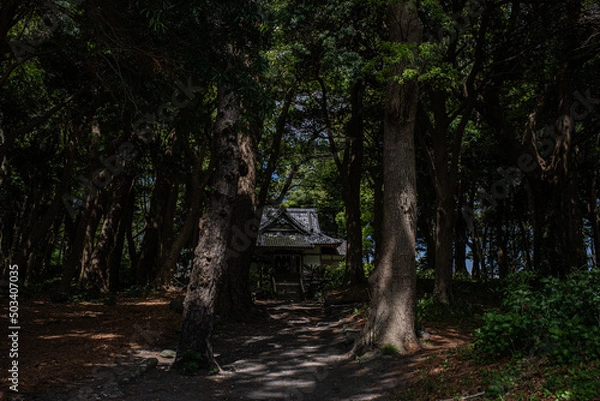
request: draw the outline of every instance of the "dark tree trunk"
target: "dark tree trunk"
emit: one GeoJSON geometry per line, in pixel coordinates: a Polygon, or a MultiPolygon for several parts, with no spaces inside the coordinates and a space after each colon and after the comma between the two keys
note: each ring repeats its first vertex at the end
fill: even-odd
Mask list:
{"type": "Polygon", "coordinates": [[[118,228],[124,205],[127,201],[132,184],[132,179],[127,177],[123,177],[119,186],[115,191],[112,202],[108,211],[105,216],[99,236],[92,252],[88,263],[82,267],[82,274],[80,275],[79,286],[80,289],[97,291],[103,293],[110,291],[111,273],[110,257],[115,246],[115,240],[118,232],[118,228]]]}
{"type": "Polygon", "coordinates": [[[201,356],[200,367],[207,368],[218,366],[214,358],[210,341],[214,321],[217,290],[220,286],[223,271],[227,270],[227,249],[230,236],[234,202],[237,192],[240,164],[239,148],[236,131],[240,115],[239,101],[229,88],[222,84],[218,91],[217,115],[215,123],[214,141],[212,154],[216,162],[210,181],[211,190],[206,209],[199,223],[199,227],[201,235],[194,253],[193,267],[190,281],[184,303],[183,317],[175,367],[184,371],[190,358],[190,351],[201,356]]]}
{"type": "Polygon", "coordinates": [[[69,245],[70,253],[66,259],[60,286],[60,291],[65,293],[70,291],[72,281],[77,276],[78,272],[81,267],[85,249],[90,233],[95,233],[100,219],[100,214],[99,210],[100,206],[97,191],[92,187],[87,197],[83,211],[80,213],[76,227],[75,235],[69,245]]]}
{"type": "Polygon", "coordinates": [[[154,281],[156,270],[156,264],[160,257],[162,243],[161,232],[162,234],[164,212],[170,196],[171,186],[166,174],[162,170],[160,166],[156,166],[156,173],[155,186],[152,193],[149,211],[146,217],[146,221],[143,238],[140,248],[140,252],[136,272],[138,285],[148,285],[154,281]]]}
{"type": "Polygon", "coordinates": [[[168,180],[169,182],[168,197],[165,201],[162,219],[163,223],[160,232],[159,241],[160,243],[158,255],[153,267],[152,276],[152,282],[154,286],[161,287],[167,286],[172,283],[174,270],[168,264],[164,263],[170,252],[175,240],[175,215],[179,193],[179,177],[171,173],[168,180]]]}
{"type": "Polygon", "coordinates": [[[435,242],[435,263],[434,290],[434,295],[440,302],[450,303],[454,302],[452,287],[452,250],[455,215],[454,197],[449,198],[444,194],[438,194],[442,199],[437,202],[436,217],[435,242]]]}
{"type": "Polygon", "coordinates": [[[382,165],[375,166],[375,172],[373,173],[374,191],[374,198],[373,229],[373,237],[375,245],[375,252],[374,265],[377,266],[379,262],[380,251],[382,247],[383,239],[384,208],[383,174],[383,170],[382,165]]]}
{"type": "Polygon", "coordinates": [[[600,266],[600,209],[597,202],[598,197],[596,194],[596,175],[594,173],[593,182],[589,190],[587,209],[588,219],[590,223],[593,249],[594,262],[596,266],[600,266]]]}
{"type": "Polygon", "coordinates": [[[341,190],[345,208],[347,240],[347,247],[345,281],[346,285],[358,285],[365,282],[364,270],[362,263],[363,254],[362,247],[362,229],[360,199],[360,188],[362,177],[362,166],[364,146],[363,109],[364,82],[360,80],[354,83],[351,88],[351,116],[346,128],[346,140],[342,160],[339,156],[340,151],[334,139],[333,130],[329,116],[326,87],[324,81],[318,78],[322,89],[322,101],[321,106],[326,125],[330,150],[340,176],[341,190]]]}
{"type": "MultiPolygon", "coordinates": [[[[391,78],[387,83],[386,96],[384,142],[384,218],[382,246],[379,262],[370,280],[372,298],[370,306],[368,319],[363,336],[363,344],[376,346],[393,345],[404,353],[408,347],[420,344],[415,332],[416,272],[415,249],[417,216],[416,193],[416,174],[414,140],[415,122],[419,89],[416,80],[407,81],[401,86],[391,78]]],[[[422,35],[422,27],[412,2],[389,5],[390,41],[397,43],[419,43],[422,35]]],[[[395,76],[400,76],[406,65],[395,65],[390,72],[395,76]]]]}
{"type": "MultiPolygon", "coordinates": [[[[505,78],[502,63],[495,63],[497,70],[491,75],[497,77],[480,104],[480,112],[487,121],[513,161],[525,172],[534,206],[533,226],[534,232],[534,249],[533,262],[535,269],[543,275],[565,276],[573,267],[585,264],[586,260],[581,217],[581,205],[577,196],[576,179],[577,164],[573,144],[577,128],[574,119],[571,115],[571,107],[574,103],[572,82],[574,69],[582,61],[572,55],[572,50],[578,46],[577,31],[576,27],[581,15],[581,0],[569,0],[565,3],[570,12],[560,14],[557,23],[564,27],[564,35],[559,36],[556,53],[560,58],[551,61],[559,68],[550,85],[547,86],[547,93],[542,96],[528,117],[524,130],[519,141],[511,128],[511,124],[505,118],[505,110],[500,99],[505,78]],[[557,110],[560,115],[554,122],[554,128],[549,137],[541,138],[539,134],[549,110],[557,110]]],[[[501,54],[499,58],[504,59],[507,55],[501,54]]]]}
{"type": "Polygon", "coordinates": [[[228,245],[226,268],[223,273],[223,278],[218,292],[216,309],[219,316],[226,318],[240,318],[247,315],[253,304],[250,286],[250,269],[260,222],[260,214],[263,210],[257,210],[256,198],[255,194],[256,188],[257,140],[257,130],[251,128],[246,132],[240,132],[238,136],[238,143],[242,167],[238,184],[237,194],[234,204],[231,222],[231,230],[228,245]]]}
{"type": "Polygon", "coordinates": [[[502,213],[501,212],[496,225],[496,244],[497,252],[498,272],[499,278],[503,279],[507,277],[509,273],[508,250],[508,245],[506,239],[506,235],[503,228],[501,217],[502,213]]]}
{"type": "Polygon", "coordinates": [[[361,208],[360,203],[364,140],[363,119],[363,104],[364,84],[361,80],[352,85],[351,92],[351,117],[347,129],[347,148],[342,162],[343,170],[339,172],[347,177],[342,180],[342,195],[346,209],[345,213],[347,238],[346,271],[345,285],[359,285],[365,283],[365,278],[363,266],[363,258],[361,208]]]}
{"type": "Polygon", "coordinates": [[[207,183],[208,175],[202,172],[202,168],[205,153],[203,149],[199,157],[193,153],[189,153],[194,165],[191,177],[188,184],[189,197],[187,214],[184,222],[177,236],[164,256],[162,263],[162,267],[161,274],[168,276],[160,278],[163,283],[172,278],[176,268],[180,253],[184,246],[189,243],[199,220],[203,201],[203,188],[207,183]]]}
{"type": "Polygon", "coordinates": [[[455,229],[454,262],[455,260],[455,274],[466,276],[470,276],[466,265],[467,226],[463,217],[459,215],[456,222],[455,229]]]}

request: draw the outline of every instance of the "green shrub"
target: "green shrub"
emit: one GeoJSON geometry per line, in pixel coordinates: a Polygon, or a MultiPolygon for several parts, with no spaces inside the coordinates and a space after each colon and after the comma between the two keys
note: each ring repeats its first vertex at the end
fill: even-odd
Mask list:
{"type": "Polygon", "coordinates": [[[416,313],[418,321],[425,322],[446,322],[467,319],[471,319],[475,313],[473,305],[468,303],[459,301],[455,304],[451,304],[440,302],[434,298],[431,294],[426,294],[423,298],[417,300],[416,309],[416,313]]]}
{"type": "Polygon", "coordinates": [[[545,356],[558,363],[572,363],[600,359],[600,272],[596,270],[577,272],[566,279],[548,278],[540,280],[540,289],[533,289],[532,280],[518,282],[514,281],[508,285],[501,311],[490,311],[483,316],[483,326],[475,332],[475,348],[482,354],[490,356],[517,355],[527,354],[545,356]]]}

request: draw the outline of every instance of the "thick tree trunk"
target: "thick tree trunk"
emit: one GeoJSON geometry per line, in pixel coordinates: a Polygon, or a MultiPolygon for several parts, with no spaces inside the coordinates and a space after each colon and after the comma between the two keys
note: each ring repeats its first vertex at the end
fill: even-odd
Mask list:
{"type": "MultiPolygon", "coordinates": [[[[415,122],[419,91],[417,82],[413,80],[405,82],[402,86],[390,79],[387,85],[386,98],[384,140],[384,222],[381,254],[379,262],[370,280],[372,297],[367,324],[363,336],[363,344],[379,346],[392,345],[402,352],[407,352],[407,347],[418,346],[419,342],[415,332],[416,272],[415,249],[417,215],[416,192],[416,174],[414,140],[415,122]]],[[[412,1],[390,5],[389,10],[390,38],[391,42],[415,44],[421,41],[422,27],[412,1]]],[[[397,65],[392,68],[393,76],[399,76],[406,66],[397,65]]]]}
{"type": "Polygon", "coordinates": [[[240,159],[243,166],[238,183],[237,195],[234,204],[231,223],[232,228],[228,242],[228,248],[226,266],[218,293],[216,309],[219,316],[226,318],[240,318],[247,315],[253,305],[250,287],[250,269],[260,222],[261,207],[257,210],[256,188],[257,136],[256,130],[249,129],[248,132],[240,132],[238,136],[238,144],[240,152],[240,159]]]}
{"type": "Polygon", "coordinates": [[[199,223],[200,238],[194,253],[193,267],[184,304],[183,318],[175,365],[179,370],[185,370],[187,363],[194,359],[193,354],[198,355],[202,359],[194,361],[201,367],[206,368],[218,366],[214,358],[210,341],[214,321],[217,290],[220,286],[223,271],[227,270],[227,249],[231,231],[231,222],[240,169],[239,150],[235,125],[239,122],[240,112],[239,101],[228,87],[222,84],[218,91],[218,112],[215,125],[213,156],[216,161],[210,184],[211,191],[206,209],[199,223]]]}

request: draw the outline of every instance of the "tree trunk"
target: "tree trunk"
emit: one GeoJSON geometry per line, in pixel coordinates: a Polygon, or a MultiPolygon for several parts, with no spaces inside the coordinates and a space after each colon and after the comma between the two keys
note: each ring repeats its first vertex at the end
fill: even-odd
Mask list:
{"type": "Polygon", "coordinates": [[[506,278],[510,273],[509,269],[508,258],[507,251],[508,253],[508,247],[506,241],[505,234],[503,231],[501,220],[499,220],[496,226],[496,243],[497,251],[498,271],[498,275],[500,279],[506,278]]]}
{"type": "Polygon", "coordinates": [[[226,318],[240,318],[247,315],[253,304],[250,287],[250,269],[260,222],[260,214],[262,214],[262,205],[257,211],[256,186],[257,138],[257,130],[251,128],[244,132],[240,132],[238,136],[238,143],[242,167],[238,184],[237,194],[234,204],[231,223],[231,230],[228,245],[226,268],[223,273],[223,278],[218,292],[216,309],[219,316],[226,318]]]}
{"type": "Polygon", "coordinates": [[[434,295],[437,300],[444,303],[453,303],[454,301],[452,290],[452,250],[455,214],[454,196],[452,192],[452,196],[447,196],[438,193],[438,197],[444,197],[437,202],[436,217],[435,242],[435,265],[434,288],[434,295]]]}
{"type": "Polygon", "coordinates": [[[162,166],[158,165],[155,167],[156,173],[155,185],[151,197],[150,208],[146,217],[146,221],[143,238],[140,248],[140,252],[136,272],[138,285],[148,285],[154,281],[156,270],[156,266],[161,254],[162,239],[161,235],[164,223],[163,219],[166,206],[170,198],[171,186],[166,173],[162,171],[162,166]]]}
{"type": "Polygon", "coordinates": [[[600,268],[600,209],[597,204],[596,185],[596,176],[593,177],[593,182],[589,191],[587,206],[588,219],[590,223],[593,248],[593,261],[596,266],[600,268]]]}
{"type": "Polygon", "coordinates": [[[80,277],[79,284],[80,289],[97,291],[103,293],[109,292],[110,286],[110,275],[111,271],[110,260],[110,256],[114,248],[119,225],[124,205],[127,200],[132,184],[132,178],[124,177],[115,192],[111,206],[105,216],[101,231],[95,246],[91,254],[89,262],[84,266],[80,277]]]}
{"type": "Polygon", "coordinates": [[[466,257],[467,231],[467,226],[465,221],[463,217],[459,215],[456,220],[455,231],[454,259],[455,263],[455,274],[463,275],[464,277],[468,277],[469,273],[466,266],[466,257]]]}
{"type": "Polygon", "coordinates": [[[194,253],[193,267],[184,304],[183,318],[175,365],[176,369],[185,370],[190,361],[195,361],[200,367],[207,368],[218,366],[213,356],[210,338],[213,326],[217,293],[223,272],[227,269],[227,247],[231,232],[231,222],[240,169],[239,147],[235,130],[240,116],[240,106],[235,94],[223,83],[219,88],[217,98],[217,117],[215,122],[214,147],[212,153],[216,160],[215,167],[210,182],[211,189],[206,210],[199,223],[199,227],[201,235],[194,253]],[[200,356],[200,361],[193,355],[200,356]]]}
{"type": "MultiPolygon", "coordinates": [[[[407,81],[401,86],[391,78],[387,83],[386,96],[384,140],[384,222],[381,254],[379,262],[370,280],[372,296],[367,324],[363,336],[363,344],[376,346],[391,345],[405,353],[410,346],[418,346],[419,342],[415,332],[416,272],[415,249],[417,216],[416,193],[416,173],[414,139],[415,122],[419,89],[416,80],[407,81]]],[[[422,27],[412,2],[389,5],[390,42],[414,44],[421,42],[422,27]]],[[[406,65],[394,65],[391,72],[395,77],[400,76],[406,65]]]]}
{"type": "Polygon", "coordinates": [[[374,267],[378,265],[382,247],[383,239],[384,209],[383,173],[383,165],[378,165],[374,167],[373,180],[374,184],[373,209],[374,207],[373,219],[373,237],[375,245],[374,267]]]}
{"type": "MultiPolygon", "coordinates": [[[[191,177],[188,184],[189,198],[187,215],[184,222],[177,236],[164,256],[162,263],[162,274],[166,274],[172,279],[181,251],[185,245],[189,243],[195,228],[197,229],[197,223],[200,217],[201,208],[203,201],[203,189],[207,183],[208,174],[203,173],[202,168],[205,153],[203,150],[200,156],[190,153],[194,165],[191,177]]],[[[165,282],[166,277],[162,277],[160,281],[165,282]]]]}
{"type": "Polygon", "coordinates": [[[87,197],[84,209],[80,214],[78,219],[77,226],[73,239],[69,244],[70,253],[66,260],[60,285],[60,291],[66,293],[70,291],[72,281],[76,276],[81,266],[84,252],[89,237],[89,233],[95,232],[99,223],[100,218],[99,207],[99,198],[95,189],[91,188],[90,192],[87,197]]]}
{"type": "Polygon", "coordinates": [[[351,117],[347,127],[347,148],[344,155],[343,170],[339,172],[348,178],[342,180],[342,193],[345,205],[346,230],[347,234],[347,245],[345,281],[346,285],[359,285],[365,283],[365,278],[363,266],[363,245],[361,213],[361,188],[364,140],[363,123],[363,104],[364,84],[361,80],[352,85],[351,92],[351,117]]]}

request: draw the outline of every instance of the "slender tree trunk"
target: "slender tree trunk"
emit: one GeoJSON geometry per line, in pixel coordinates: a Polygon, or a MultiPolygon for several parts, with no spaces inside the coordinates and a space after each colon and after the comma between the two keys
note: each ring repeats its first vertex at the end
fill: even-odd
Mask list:
{"type": "Polygon", "coordinates": [[[342,165],[344,167],[340,174],[344,174],[347,178],[343,180],[342,193],[346,209],[345,213],[347,238],[346,271],[345,285],[359,285],[365,283],[365,278],[363,266],[363,245],[361,213],[361,190],[364,139],[363,120],[363,104],[364,84],[361,80],[352,85],[351,92],[351,117],[347,129],[347,147],[342,165]]]}
{"type": "Polygon", "coordinates": [[[136,272],[138,285],[147,285],[153,282],[156,269],[156,264],[159,259],[161,252],[162,241],[161,234],[164,222],[163,220],[165,208],[170,196],[170,184],[168,181],[167,174],[162,171],[160,166],[156,166],[156,173],[155,186],[152,192],[149,211],[146,217],[146,221],[143,238],[140,248],[140,252],[136,272]]]}
{"type": "Polygon", "coordinates": [[[507,277],[509,273],[509,263],[508,261],[509,255],[507,254],[508,250],[508,245],[506,242],[506,236],[502,225],[502,221],[499,216],[496,226],[496,245],[497,249],[498,271],[499,278],[503,279],[507,277]]]}
{"type": "Polygon", "coordinates": [[[89,262],[83,266],[79,282],[79,288],[81,289],[98,291],[104,293],[108,292],[110,288],[110,274],[111,270],[110,261],[110,256],[114,248],[119,224],[123,210],[123,206],[127,200],[132,184],[132,179],[127,177],[123,177],[119,186],[115,191],[112,202],[108,211],[105,216],[99,236],[90,257],[89,262]]]}
{"type": "Polygon", "coordinates": [[[374,168],[375,172],[373,173],[374,189],[373,205],[374,209],[373,224],[373,237],[375,244],[375,250],[374,265],[378,266],[382,247],[383,239],[384,208],[383,174],[383,166],[379,165],[374,168]]]}
{"type": "Polygon", "coordinates": [[[206,209],[199,223],[199,227],[201,235],[194,253],[193,267],[190,281],[185,299],[181,332],[175,364],[176,368],[184,370],[190,358],[190,351],[203,357],[198,363],[200,367],[209,368],[218,366],[214,358],[210,341],[214,321],[217,290],[220,286],[223,271],[227,270],[227,249],[230,236],[234,202],[236,196],[240,168],[239,149],[236,131],[240,115],[240,104],[233,91],[222,83],[218,91],[218,102],[215,126],[213,155],[216,159],[215,167],[210,180],[211,191],[206,209]]]}
{"type": "Polygon", "coordinates": [[[588,219],[590,223],[593,249],[594,262],[596,266],[600,266],[600,209],[597,202],[596,187],[595,180],[596,182],[596,177],[593,178],[594,181],[589,191],[587,206],[588,219]]]}
{"type": "Polygon", "coordinates": [[[465,276],[470,275],[466,266],[466,257],[467,231],[467,226],[462,216],[457,216],[457,219],[455,227],[455,239],[456,237],[454,248],[455,274],[459,274],[465,276]]]}
{"type": "Polygon", "coordinates": [[[153,267],[152,276],[152,281],[155,286],[160,287],[168,286],[172,283],[174,270],[172,270],[168,264],[164,263],[165,259],[167,258],[175,240],[175,216],[179,194],[179,178],[176,174],[169,173],[169,190],[168,197],[165,201],[162,219],[163,224],[160,230],[159,241],[160,242],[158,255],[153,267]]]}
{"type": "Polygon", "coordinates": [[[82,261],[85,247],[89,237],[89,233],[95,232],[100,220],[98,193],[92,188],[86,199],[85,207],[79,216],[75,235],[69,245],[70,253],[66,259],[60,286],[60,291],[65,293],[70,291],[72,281],[76,276],[82,265],[82,261]]]}
{"type": "MultiPolygon", "coordinates": [[[[416,272],[415,250],[417,214],[416,195],[416,173],[414,139],[415,123],[419,89],[416,80],[407,81],[402,86],[392,80],[387,83],[386,96],[384,142],[384,220],[381,256],[375,271],[370,280],[372,297],[367,324],[363,336],[363,344],[376,346],[393,345],[402,352],[406,352],[408,347],[420,344],[415,332],[416,272]]],[[[422,28],[413,1],[389,5],[390,42],[414,44],[421,42],[422,28]]],[[[396,65],[392,67],[392,76],[400,76],[406,65],[396,65]]]]}
{"type": "Polygon", "coordinates": [[[454,299],[452,289],[452,250],[455,214],[454,196],[448,196],[437,194],[443,199],[437,202],[436,216],[435,243],[435,265],[434,288],[434,295],[439,302],[449,303],[453,303],[454,299]]]}
{"type": "MultiPolygon", "coordinates": [[[[166,274],[169,278],[173,277],[179,257],[184,246],[189,243],[195,228],[197,229],[197,222],[199,221],[203,199],[203,189],[207,182],[208,175],[203,173],[202,169],[202,165],[204,161],[204,150],[199,157],[194,154],[191,156],[194,165],[191,177],[188,184],[189,196],[189,201],[187,215],[184,222],[177,236],[164,256],[162,263],[162,275],[166,274]]],[[[167,277],[163,277],[160,281],[166,282],[167,277]]]]}

